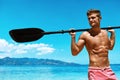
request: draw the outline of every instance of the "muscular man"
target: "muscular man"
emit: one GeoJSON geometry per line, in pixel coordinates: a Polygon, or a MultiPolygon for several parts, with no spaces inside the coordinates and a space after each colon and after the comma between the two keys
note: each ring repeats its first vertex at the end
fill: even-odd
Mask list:
{"type": "Polygon", "coordinates": [[[114,46],[115,40],[115,34],[113,29],[109,30],[108,30],[111,34],[110,38],[109,38],[106,30],[102,30],[100,27],[100,23],[101,19],[102,19],[101,14],[99,10],[88,10],[87,14],[89,23],[91,27],[92,28],[88,31],[84,32],[81,34],[77,43],[75,41],[75,34],[77,33],[73,32],[70,33],[71,37],[71,51],[73,56],[74,54],[74,56],[78,54],[83,48],[85,46],[88,52],[89,56],[89,65],[88,76],[89,80],[117,80],[115,75],[113,71],[111,70],[109,61],[108,56],[108,50],[112,50],[114,46]]]}

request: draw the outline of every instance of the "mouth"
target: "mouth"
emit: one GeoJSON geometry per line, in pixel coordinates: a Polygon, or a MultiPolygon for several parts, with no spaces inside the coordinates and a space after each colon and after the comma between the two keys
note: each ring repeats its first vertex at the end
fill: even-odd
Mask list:
{"type": "Polygon", "coordinates": [[[95,23],[94,22],[90,22],[90,25],[94,25],[95,23]]]}

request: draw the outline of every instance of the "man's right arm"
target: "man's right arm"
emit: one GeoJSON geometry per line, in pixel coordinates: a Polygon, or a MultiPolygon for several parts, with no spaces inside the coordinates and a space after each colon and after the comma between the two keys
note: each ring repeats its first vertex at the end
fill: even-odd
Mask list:
{"type": "Polygon", "coordinates": [[[82,37],[81,35],[78,41],[78,43],[76,43],[75,36],[75,32],[70,33],[71,35],[71,51],[73,56],[77,55],[83,48],[85,43],[85,42],[82,38],[82,37]]]}

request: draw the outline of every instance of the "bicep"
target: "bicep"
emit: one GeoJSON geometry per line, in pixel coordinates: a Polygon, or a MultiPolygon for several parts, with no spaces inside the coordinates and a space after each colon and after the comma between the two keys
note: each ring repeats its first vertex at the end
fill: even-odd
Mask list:
{"type": "Polygon", "coordinates": [[[80,51],[82,50],[85,44],[85,41],[83,37],[81,36],[78,41],[77,45],[80,51]]]}
{"type": "Polygon", "coordinates": [[[85,45],[85,41],[83,39],[79,39],[78,43],[76,44],[80,47],[81,47],[85,45]]]}

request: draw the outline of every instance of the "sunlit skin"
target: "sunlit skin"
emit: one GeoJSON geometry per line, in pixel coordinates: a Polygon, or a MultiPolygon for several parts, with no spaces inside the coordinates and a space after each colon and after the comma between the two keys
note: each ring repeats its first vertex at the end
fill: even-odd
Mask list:
{"type": "Polygon", "coordinates": [[[74,54],[74,56],[80,53],[84,46],[85,46],[88,52],[89,56],[89,66],[92,67],[98,67],[102,68],[109,67],[108,51],[113,49],[115,41],[115,34],[113,29],[108,30],[111,34],[110,38],[109,39],[108,34],[106,30],[102,30],[100,27],[100,23],[101,17],[98,17],[96,13],[92,13],[92,14],[88,16],[88,20],[91,27],[92,28],[88,31],[86,31],[81,34],[77,43],[75,42],[76,34],[77,33],[73,32],[70,33],[71,37],[71,51],[73,56],[74,54]]]}

